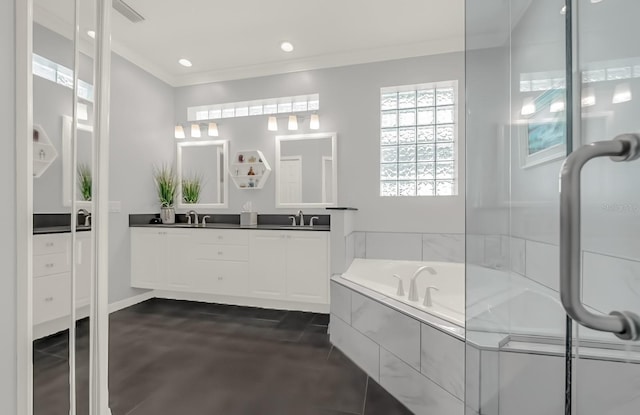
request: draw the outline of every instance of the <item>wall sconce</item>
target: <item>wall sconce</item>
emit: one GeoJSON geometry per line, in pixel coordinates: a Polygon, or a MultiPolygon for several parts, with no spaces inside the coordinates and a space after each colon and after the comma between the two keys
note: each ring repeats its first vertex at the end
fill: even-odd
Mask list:
{"type": "Polygon", "coordinates": [[[553,101],[550,106],[550,112],[553,113],[561,112],[565,110],[565,103],[563,99],[558,99],[554,101],[553,101]]]}
{"type": "Polygon", "coordinates": [[[628,83],[617,84],[614,90],[614,94],[613,96],[612,103],[615,104],[627,102],[632,100],[632,93],[630,87],[628,83]]]}
{"type": "Polygon", "coordinates": [[[191,137],[194,138],[200,138],[201,136],[201,128],[199,124],[192,124],[191,127],[191,137]]]}
{"type": "Polygon", "coordinates": [[[269,116],[268,121],[268,131],[276,131],[278,130],[278,126],[277,119],[275,116],[269,116]]]}
{"type": "Polygon", "coordinates": [[[534,99],[530,97],[524,99],[523,105],[521,111],[521,115],[525,116],[534,114],[536,111],[536,105],[534,99]]]}
{"type": "Polygon", "coordinates": [[[290,115],[288,119],[288,130],[289,130],[293,131],[298,130],[298,123],[297,116],[293,115],[290,115]]]}
{"type": "Polygon", "coordinates": [[[210,122],[208,126],[208,136],[213,137],[218,137],[219,135],[218,127],[216,122],[210,122]]]}
{"type": "Polygon", "coordinates": [[[596,104],[596,100],[595,91],[593,87],[588,87],[583,90],[583,91],[581,99],[581,106],[584,107],[594,106],[596,104]]]}
{"type": "Polygon", "coordinates": [[[318,114],[312,114],[310,118],[310,129],[313,130],[318,130],[320,127],[320,123],[318,114]]]}
{"type": "MultiPolygon", "coordinates": [[[[306,117],[305,116],[289,115],[287,118],[287,130],[294,131],[298,130],[300,122],[304,122],[306,117]]],[[[314,130],[320,129],[320,124],[319,115],[316,113],[309,115],[309,129],[314,130]]],[[[268,117],[268,125],[267,127],[268,131],[278,131],[278,120],[276,116],[272,115],[268,117]]]]}
{"type": "Polygon", "coordinates": [[[175,138],[178,139],[185,139],[186,137],[184,129],[182,125],[179,124],[175,126],[174,135],[175,138]]]}

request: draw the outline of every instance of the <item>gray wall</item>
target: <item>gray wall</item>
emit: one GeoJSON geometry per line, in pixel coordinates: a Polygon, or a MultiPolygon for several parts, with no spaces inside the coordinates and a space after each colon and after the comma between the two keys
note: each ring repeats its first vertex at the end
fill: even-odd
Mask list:
{"type": "Polygon", "coordinates": [[[121,300],[141,292],[130,287],[130,246],[128,222],[128,215],[134,213],[150,213],[159,212],[159,207],[152,177],[153,166],[166,162],[172,163],[175,155],[175,141],[173,137],[174,115],[173,105],[174,95],[173,88],[122,58],[114,54],[112,58],[111,118],[110,123],[111,132],[110,159],[110,200],[122,202],[122,211],[110,214],[110,302],[121,300]]]}
{"type": "Polygon", "coordinates": [[[322,201],[322,157],[325,156],[331,157],[332,153],[331,144],[331,139],[326,138],[318,140],[307,140],[285,141],[281,143],[281,156],[301,156],[302,164],[302,201],[306,203],[318,203],[322,201]]]}
{"type": "Polygon", "coordinates": [[[15,79],[14,1],[2,1],[0,5],[0,123],[3,127],[3,137],[0,155],[0,177],[2,177],[4,192],[6,196],[0,206],[0,215],[3,219],[2,232],[0,232],[0,260],[3,270],[0,280],[0,327],[3,334],[0,338],[0,412],[4,414],[15,414],[17,410],[16,399],[17,394],[16,383],[16,253],[15,245],[16,239],[15,216],[16,218],[15,187],[15,79]]]}
{"type": "MultiPolygon", "coordinates": [[[[320,93],[321,131],[337,131],[338,137],[339,205],[352,206],[360,209],[356,216],[356,231],[464,233],[464,116],[464,53],[454,53],[408,59],[310,71],[178,88],[175,97],[175,114],[179,121],[186,122],[187,107],[193,106],[314,93],[320,93]],[[459,121],[460,125],[459,144],[459,196],[435,198],[380,198],[379,193],[379,96],[381,87],[449,80],[459,80],[459,121]]],[[[267,116],[219,120],[220,138],[230,140],[231,155],[240,150],[257,149],[263,151],[268,162],[274,164],[274,136],[287,134],[285,120],[279,120],[280,132],[267,132],[267,116]]],[[[275,208],[275,179],[272,175],[262,190],[256,191],[239,190],[231,186],[229,212],[237,212],[245,202],[251,200],[259,213],[290,213],[275,208]]],[[[297,133],[308,132],[308,118],[297,133]]]]}

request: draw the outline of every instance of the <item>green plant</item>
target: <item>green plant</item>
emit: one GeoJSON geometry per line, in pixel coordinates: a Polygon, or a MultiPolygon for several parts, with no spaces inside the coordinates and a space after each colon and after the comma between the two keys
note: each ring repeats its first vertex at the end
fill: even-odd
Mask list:
{"type": "Polygon", "coordinates": [[[182,180],[182,196],[184,202],[190,204],[196,204],[199,200],[202,187],[202,177],[198,175],[194,175],[188,178],[182,180]]]}
{"type": "Polygon", "coordinates": [[[77,169],[78,179],[78,184],[82,197],[84,201],[91,201],[92,197],[92,173],[90,167],[86,164],[83,163],[78,165],[77,169]]]}
{"type": "Polygon", "coordinates": [[[154,167],[154,179],[160,203],[162,207],[173,207],[175,197],[177,188],[177,180],[173,168],[165,164],[160,167],[154,167]]]}

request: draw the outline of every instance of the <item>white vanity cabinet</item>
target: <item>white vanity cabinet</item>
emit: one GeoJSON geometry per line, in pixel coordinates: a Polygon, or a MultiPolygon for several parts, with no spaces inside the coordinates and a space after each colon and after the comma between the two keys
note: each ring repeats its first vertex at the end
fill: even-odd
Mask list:
{"type": "Polygon", "coordinates": [[[250,249],[251,253],[250,270],[250,288],[251,294],[259,297],[281,299],[300,302],[328,303],[328,278],[329,274],[328,249],[328,233],[312,231],[277,231],[259,230],[250,232],[250,249]]]}
{"type": "MultiPolygon", "coordinates": [[[[33,324],[36,325],[61,318],[70,315],[71,300],[71,233],[65,233],[33,235],[33,324]]],[[[91,269],[91,232],[81,232],[76,234],[76,309],[89,304],[89,298],[91,269]]]]}
{"type": "Polygon", "coordinates": [[[131,227],[131,280],[134,287],[217,296],[212,300],[230,303],[233,296],[239,299],[238,304],[272,307],[296,307],[304,309],[303,304],[327,305],[329,281],[329,232],[317,231],[297,231],[226,229],[207,229],[131,227]]]}
{"type": "Polygon", "coordinates": [[[141,288],[158,289],[183,288],[188,286],[187,282],[180,278],[184,273],[183,265],[189,263],[189,246],[190,235],[187,231],[180,229],[154,228],[134,228],[131,233],[131,264],[132,286],[141,288]]]}

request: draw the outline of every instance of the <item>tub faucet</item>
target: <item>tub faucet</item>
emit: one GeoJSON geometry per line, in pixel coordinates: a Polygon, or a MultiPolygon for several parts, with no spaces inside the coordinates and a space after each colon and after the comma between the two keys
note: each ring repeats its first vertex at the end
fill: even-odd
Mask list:
{"type": "Polygon", "coordinates": [[[410,287],[408,297],[409,301],[417,301],[419,300],[417,284],[416,280],[419,275],[425,271],[428,271],[432,275],[436,275],[437,271],[433,268],[429,266],[423,266],[418,268],[412,277],[410,281],[410,287]]]}
{"type": "Polygon", "coordinates": [[[398,285],[396,295],[402,297],[405,295],[404,287],[402,278],[398,275],[397,274],[393,274],[393,277],[397,279],[398,279],[398,285]]]}
{"type": "Polygon", "coordinates": [[[439,291],[438,287],[432,286],[428,286],[425,292],[425,296],[423,304],[426,307],[432,307],[433,304],[431,291],[439,291]]]}

